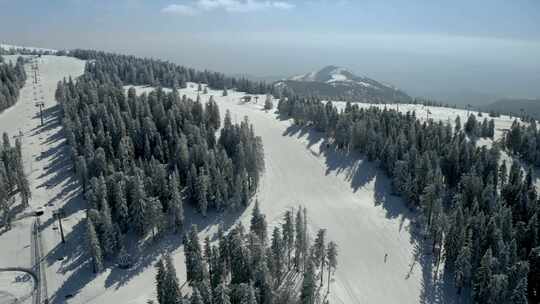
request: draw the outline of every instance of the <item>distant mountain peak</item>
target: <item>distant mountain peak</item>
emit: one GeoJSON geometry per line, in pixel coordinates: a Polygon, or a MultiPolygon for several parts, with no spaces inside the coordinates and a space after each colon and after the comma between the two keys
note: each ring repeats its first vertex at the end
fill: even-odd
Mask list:
{"type": "Polygon", "coordinates": [[[300,95],[313,96],[317,96],[334,100],[339,99],[345,99],[353,101],[368,102],[381,102],[410,101],[411,99],[407,94],[393,86],[365,77],[355,75],[353,72],[346,68],[334,65],[328,65],[319,70],[299,75],[294,76],[276,83],[276,86],[292,89],[296,93],[300,95]]]}
{"type": "Polygon", "coordinates": [[[354,78],[359,78],[352,73],[352,72],[345,68],[333,65],[329,65],[319,70],[308,73],[291,77],[289,80],[298,81],[326,82],[327,83],[339,81],[354,81],[354,78]]]}

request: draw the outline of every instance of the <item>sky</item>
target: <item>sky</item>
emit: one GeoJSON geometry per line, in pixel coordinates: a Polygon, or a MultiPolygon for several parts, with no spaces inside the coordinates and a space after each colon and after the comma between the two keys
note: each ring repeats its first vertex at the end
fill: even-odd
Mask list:
{"type": "Polygon", "coordinates": [[[423,96],[456,102],[466,98],[482,100],[504,97],[540,98],[540,0],[464,0],[444,1],[422,0],[333,0],[103,0],[0,0],[0,42],[4,43],[52,48],[90,48],[164,59],[195,68],[212,70],[232,74],[245,74],[261,77],[279,78],[304,73],[330,65],[344,66],[357,74],[395,85],[413,96],[423,96]]]}

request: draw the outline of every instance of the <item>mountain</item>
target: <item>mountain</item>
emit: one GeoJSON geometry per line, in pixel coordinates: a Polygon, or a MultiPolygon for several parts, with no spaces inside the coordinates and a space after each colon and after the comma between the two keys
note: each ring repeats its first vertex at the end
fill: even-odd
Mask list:
{"type": "Polygon", "coordinates": [[[328,99],[337,100],[335,99],[363,102],[396,102],[394,101],[406,102],[411,101],[411,97],[404,92],[390,85],[379,82],[370,78],[357,76],[350,71],[344,68],[335,66],[327,66],[320,70],[305,74],[294,76],[287,79],[276,82],[274,85],[283,89],[288,89],[299,95],[306,96],[317,96],[328,99]]]}
{"type": "Polygon", "coordinates": [[[498,100],[490,104],[480,107],[481,110],[488,112],[493,111],[505,114],[521,115],[522,111],[524,115],[529,116],[537,120],[540,120],[540,99],[527,99],[507,98],[498,100]]]}
{"type": "Polygon", "coordinates": [[[235,73],[228,75],[230,76],[238,79],[242,79],[242,78],[257,82],[261,82],[273,83],[279,80],[284,78],[284,76],[282,75],[265,75],[263,76],[255,75],[247,73],[235,73]]]}

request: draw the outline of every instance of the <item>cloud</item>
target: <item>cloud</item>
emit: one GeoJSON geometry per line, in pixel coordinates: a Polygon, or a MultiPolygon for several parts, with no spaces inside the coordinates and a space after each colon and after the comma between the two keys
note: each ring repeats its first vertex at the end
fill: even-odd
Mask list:
{"type": "Polygon", "coordinates": [[[289,2],[283,1],[271,1],[267,0],[263,1],[259,0],[196,0],[188,4],[171,4],[161,10],[164,13],[169,13],[185,15],[195,15],[201,12],[205,12],[217,10],[223,10],[229,12],[245,13],[270,9],[289,10],[295,8],[295,5],[289,2]]]}
{"type": "Polygon", "coordinates": [[[189,16],[193,16],[197,14],[197,10],[191,6],[179,4],[170,4],[162,9],[161,12],[165,13],[174,14],[184,15],[189,16]]]}

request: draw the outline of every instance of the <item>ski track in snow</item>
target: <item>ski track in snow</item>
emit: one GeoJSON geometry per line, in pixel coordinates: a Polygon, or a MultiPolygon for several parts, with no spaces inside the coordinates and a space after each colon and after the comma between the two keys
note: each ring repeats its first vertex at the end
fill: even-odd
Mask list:
{"type": "MultiPolygon", "coordinates": [[[[312,236],[320,228],[327,228],[329,238],[339,245],[338,267],[330,294],[330,303],[456,303],[451,289],[433,283],[430,257],[417,252],[425,250],[416,241],[412,220],[414,216],[399,197],[391,195],[390,180],[376,166],[358,155],[347,155],[327,148],[322,134],[292,125],[290,121],[282,119],[275,113],[262,110],[263,95],[258,104],[238,102],[244,94],[230,90],[227,97],[221,97],[221,91],[209,90],[209,94],[201,94],[201,101],[205,103],[212,94],[220,108],[222,119],[228,108],[235,123],[248,116],[257,134],[263,138],[266,166],[257,195],[270,226],[280,223],[285,210],[301,205],[308,207],[309,229],[312,236]],[[388,252],[388,262],[383,261],[388,252]]],[[[31,205],[35,208],[51,201],[55,206],[46,208],[42,221],[46,271],[51,303],[145,303],[148,298],[155,298],[153,263],[163,251],[172,251],[181,285],[185,280],[184,257],[180,237],[168,235],[155,246],[141,249],[139,262],[130,271],[110,267],[97,277],[84,262],[85,251],[83,233],[84,206],[77,183],[73,178],[61,128],[56,119],[54,95],[57,81],[69,75],[77,76],[83,73],[84,62],[73,58],[50,56],[43,56],[40,64],[41,82],[46,104],[46,124],[41,129],[33,99],[33,86],[30,73],[18,103],[0,114],[0,130],[15,136],[20,130],[24,133],[23,156],[33,192],[31,205]],[[65,206],[66,216],[64,227],[68,243],[66,247],[58,246],[59,236],[51,213],[57,206],[65,206]],[[75,296],[69,300],[63,299],[68,293],[75,296]]],[[[32,217],[16,221],[12,230],[0,236],[0,242],[6,250],[0,251],[1,266],[28,266],[30,260],[29,245],[29,231],[32,217]]],[[[206,220],[186,208],[187,227],[192,223],[199,223],[202,237],[216,233],[218,223],[224,223],[229,227],[239,220],[247,225],[251,214],[251,207],[240,213],[210,214],[206,220]]],[[[439,119],[455,118],[455,109],[429,107],[432,113],[439,113],[439,119]]],[[[188,88],[180,90],[180,94],[196,99],[196,85],[190,84],[188,88]]],[[[507,128],[512,120],[496,120],[496,128],[507,128]]],[[[152,91],[152,87],[137,87],[138,93],[152,91]]],[[[413,105],[417,111],[417,116],[422,120],[421,105],[413,105]]],[[[400,109],[406,110],[406,105],[400,105],[400,109]]]]}

